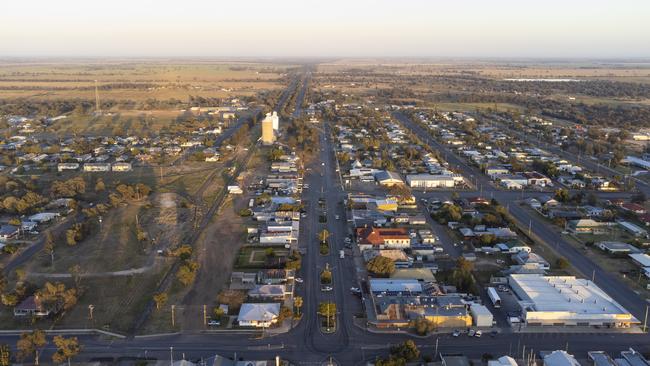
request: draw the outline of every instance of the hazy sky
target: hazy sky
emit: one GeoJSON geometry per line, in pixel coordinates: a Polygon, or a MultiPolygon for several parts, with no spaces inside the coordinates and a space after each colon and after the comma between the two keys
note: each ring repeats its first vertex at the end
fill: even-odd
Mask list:
{"type": "Polygon", "coordinates": [[[481,57],[650,57],[650,0],[319,0],[173,0],[2,0],[0,7],[0,56],[271,56],[346,56],[363,57],[370,56],[415,57],[422,56],[481,57]]]}

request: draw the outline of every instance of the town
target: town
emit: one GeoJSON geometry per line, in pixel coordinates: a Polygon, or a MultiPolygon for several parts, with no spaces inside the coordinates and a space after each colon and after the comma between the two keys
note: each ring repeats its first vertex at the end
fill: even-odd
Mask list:
{"type": "Polygon", "coordinates": [[[230,2],[114,2],[104,5],[28,0],[7,4],[0,19],[0,72],[0,365],[241,366],[357,365],[372,366],[650,366],[650,54],[642,45],[650,31],[643,17],[650,9],[646,4],[555,2],[534,5],[505,2],[352,2],[308,3],[230,2]]]}

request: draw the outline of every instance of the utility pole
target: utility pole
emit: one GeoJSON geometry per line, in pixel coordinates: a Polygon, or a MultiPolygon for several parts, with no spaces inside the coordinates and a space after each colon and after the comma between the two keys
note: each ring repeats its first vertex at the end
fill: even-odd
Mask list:
{"type": "Polygon", "coordinates": [[[95,80],[95,96],[96,108],[96,112],[97,114],[101,113],[100,106],[99,96],[98,91],[98,82],[99,81],[95,80]]]}
{"type": "Polygon", "coordinates": [[[203,321],[205,327],[207,324],[207,305],[204,304],[203,307],[203,321]]]}
{"type": "Polygon", "coordinates": [[[171,307],[171,319],[172,327],[176,326],[175,325],[175,305],[172,304],[171,307]]]}
{"type": "Polygon", "coordinates": [[[643,320],[643,332],[645,333],[647,328],[648,322],[648,306],[650,305],[646,305],[645,308],[645,318],[643,320]]]}
{"type": "Polygon", "coordinates": [[[173,365],[173,346],[170,346],[170,366],[173,365]]]}
{"type": "Polygon", "coordinates": [[[439,338],[436,338],[435,348],[434,357],[434,362],[437,358],[438,350],[439,341],[439,338]]]}
{"type": "Polygon", "coordinates": [[[592,272],[592,282],[596,283],[595,282],[595,268],[592,272]]]}

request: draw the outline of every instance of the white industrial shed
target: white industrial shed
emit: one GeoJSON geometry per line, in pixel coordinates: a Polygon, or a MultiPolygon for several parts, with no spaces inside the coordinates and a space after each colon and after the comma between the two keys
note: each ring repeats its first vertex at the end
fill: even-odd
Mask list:
{"type": "Polygon", "coordinates": [[[635,317],[592,282],[584,279],[578,279],[572,276],[545,276],[537,274],[511,274],[508,278],[508,283],[519,299],[523,320],[526,325],[549,325],[562,326],[566,325],[581,326],[599,326],[628,327],[639,322],[635,317]]]}

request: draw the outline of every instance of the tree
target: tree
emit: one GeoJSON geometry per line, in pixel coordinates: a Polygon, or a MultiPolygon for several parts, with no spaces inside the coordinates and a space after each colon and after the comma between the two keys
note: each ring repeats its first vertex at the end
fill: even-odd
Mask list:
{"type": "Polygon", "coordinates": [[[198,262],[192,261],[188,261],[182,265],[179,269],[176,275],[177,279],[185,286],[189,285],[195,280],[197,269],[198,271],[199,266],[198,262]]]}
{"type": "Polygon", "coordinates": [[[57,350],[52,356],[52,360],[59,363],[67,361],[69,366],[71,362],[71,358],[75,356],[80,353],[81,349],[77,337],[65,338],[62,336],[56,336],[52,339],[57,349],[57,350]]]}
{"type": "Polygon", "coordinates": [[[95,185],[95,192],[100,193],[98,192],[103,192],[105,189],[105,184],[102,179],[98,179],[95,185]]]}
{"type": "Polygon", "coordinates": [[[558,268],[563,270],[568,268],[570,264],[568,260],[565,258],[558,258],[556,261],[556,265],[558,268]]]}
{"type": "Polygon", "coordinates": [[[34,330],[30,332],[25,332],[21,334],[19,339],[16,345],[18,352],[17,358],[20,360],[24,360],[31,355],[34,355],[34,362],[37,366],[39,363],[39,354],[41,349],[47,344],[45,332],[41,330],[34,330]]]}
{"type": "Polygon", "coordinates": [[[330,235],[329,231],[326,229],[324,229],[319,232],[318,237],[321,243],[322,243],[326,242],[330,235]]]}
{"type": "Polygon", "coordinates": [[[366,265],[366,269],[374,275],[382,277],[389,277],[395,270],[395,264],[393,260],[389,258],[382,256],[378,255],[370,260],[366,265]]]}
{"type": "Polygon", "coordinates": [[[297,311],[297,315],[300,315],[300,311],[302,306],[303,306],[303,298],[299,296],[295,296],[297,297],[294,297],[294,307],[295,307],[297,311]]]}
{"type": "Polygon", "coordinates": [[[11,358],[11,354],[9,346],[5,344],[1,344],[3,345],[0,345],[0,366],[10,366],[11,362],[10,363],[11,358]]]}
{"type": "Polygon", "coordinates": [[[318,309],[318,313],[322,316],[329,318],[331,318],[335,316],[337,311],[336,310],[336,304],[331,302],[321,302],[319,305],[318,309]]]}
{"type": "Polygon", "coordinates": [[[222,307],[218,306],[217,306],[213,308],[213,315],[215,319],[219,319],[225,315],[224,309],[222,307]]]}
{"type": "Polygon", "coordinates": [[[556,199],[561,202],[568,202],[569,200],[569,194],[568,190],[562,188],[555,191],[555,199],[556,199]]]}
{"type": "Polygon", "coordinates": [[[165,305],[168,299],[168,297],[167,293],[158,293],[153,296],[154,303],[155,301],[156,309],[158,310],[163,306],[165,305]]]}
{"type": "Polygon", "coordinates": [[[418,317],[417,319],[412,322],[412,325],[415,329],[417,334],[420,335],[425,335],[434,330],[434,324],[430,321],[423,317],[418,317]]]}
{"type": "Polygon", "coordinates": [[[420,358],[420,352],[416,344],[411,340],[407,340],[402,343],[396,346],[391,349],[391,354],[395,356],[400,358],[404,358],[408,362],[412,362],[420,358]]]}
{"type": "Polygon", "coordinates": [[[331,284],[332,282],[332,272],[328,269],[327,268],[322,271],[320,276],[320,280],[322,284],[331,284]]]}

